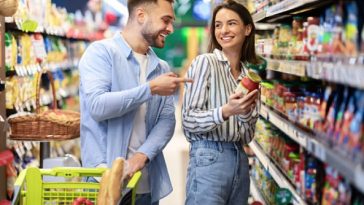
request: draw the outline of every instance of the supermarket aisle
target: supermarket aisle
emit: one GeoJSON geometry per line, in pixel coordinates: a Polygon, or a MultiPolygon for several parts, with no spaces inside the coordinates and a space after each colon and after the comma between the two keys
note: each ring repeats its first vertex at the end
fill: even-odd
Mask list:
{"type": "Polygon", "coordinates": [[[176,109],[176,127],[174,136],[170,142],[164,150],[164,156],[165,156],[168,169],[172,183],[173,188],[173,192],[168,196],[160,201],[160,205],[180,205],[184,204],[185,194],[186,175],[188,163],[188,151],[189,145],[184,136],[182,131],[181,120],[181,108],[179,105],[176,109]]]}

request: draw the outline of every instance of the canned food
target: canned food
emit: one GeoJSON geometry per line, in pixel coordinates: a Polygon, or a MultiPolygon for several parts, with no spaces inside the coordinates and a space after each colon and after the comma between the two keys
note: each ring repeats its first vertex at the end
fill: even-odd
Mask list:
{"type": "Polygon", "coordinates": [[[239,83],[235,91],[236,93],[238,92],[242,92],[244,96],[245,95],[254,90],[259,88],[259,83],[261,82],[261,78],[258,74],[251,70],[250,69],[247,73],[247,74],[239,83]]]}

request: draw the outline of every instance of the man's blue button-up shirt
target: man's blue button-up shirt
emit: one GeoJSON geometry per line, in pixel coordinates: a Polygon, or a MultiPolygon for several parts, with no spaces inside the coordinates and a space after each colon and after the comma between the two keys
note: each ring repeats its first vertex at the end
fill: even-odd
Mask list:
{"type": "Polygon", "coordinates": [[[81,138],[81,154],[82,162],[84,167],[95,167],[100,164],[107,164],[110,168],[113,160],[117,157],[122,157],[126,158],[129,142],[133,127],[134,118],[138,107],[147,101],[146,126],[146,141],[137,151],[145,154],[151,162],[147,165],[150,178],[150,185],[153,202],[158,200],[167,195],[173,190],[170,181],[162,151],[173,135],[175,124],[174,105],[172,96],[165,97],[151,94],[149,81],[161,74],[169,71],[169,67],[166,62],[159,59],[150,47],[148,51],[147,82],[142,85],[139,81],[140,67],[136,60],[130,47],[119,33],[112,38],[99,41],[92,43],[86,50],[79,63],[80,79],[81,138]]]}

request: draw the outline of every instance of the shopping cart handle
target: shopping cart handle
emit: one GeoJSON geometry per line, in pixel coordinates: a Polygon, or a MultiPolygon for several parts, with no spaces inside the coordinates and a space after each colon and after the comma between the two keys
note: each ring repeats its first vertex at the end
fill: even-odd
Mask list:
{"type": "Polygon", "coordinates": [[[108,168],[94,168],[66,167],[54,167],[56,168],[48,169],[40,169],[40,171],[42,175],[55,176],[68,177],[66,178],[75,177],[83,177],[90,176],[97,177],[102,176],[103,172],[108,168]]]}
{"type": "Polygon", "coordinates": [[[129,181],[127,185],[127,187],[132,189],[132,188],[136,187],[139,180],[142,174],[141,175],[141,171],[139,171],[135,173],[134,174],[130,180],[129,181]]]}
{"type": "Polygon", "coordinates": [[[20,199],[22,196],[23,184],[25,180],[26,172],[26,170],[22,170],[16,180],[14,186],[14,193],[12,203],[12,205],[16,205],[20,203],[20,199]]]}

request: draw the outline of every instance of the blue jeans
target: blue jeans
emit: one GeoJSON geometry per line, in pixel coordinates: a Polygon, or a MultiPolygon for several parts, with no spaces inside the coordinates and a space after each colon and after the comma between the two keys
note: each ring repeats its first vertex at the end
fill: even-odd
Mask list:
{"type": "Polygon", "coordinates": [[[240,144],[240,143],[217,142],[211,141],[202,140],[191,142],[189,167],[188,167],[186,191],[186,198],[185,205],[246,205],[248,200],[250,183],[248,159],[240,144]]]}

